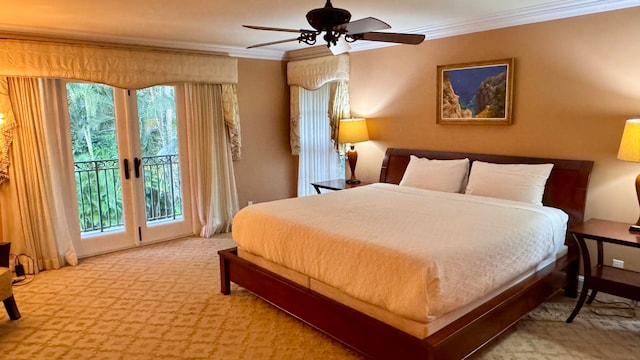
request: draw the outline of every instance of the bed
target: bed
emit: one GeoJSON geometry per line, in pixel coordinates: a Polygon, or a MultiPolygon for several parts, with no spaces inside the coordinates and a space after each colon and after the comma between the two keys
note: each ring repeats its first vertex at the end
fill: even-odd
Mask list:
{"type": "MultiPolygon", "coordinates": [[[[399,317],[410,321],[398,321],[393,316],[408,308],[392,304],[381,313],[372,311],[386,306],[376,306],[359,300],[358,295],[338,286],[336,293],[331,279],[341,281],[334,275],[329,275],[329,280],[322,278],[325,272],[297,268],[286,261],[273,261],[267,254],[253,257],[254,245],[243,240],[240,251],[236,248],[220,251],[221,292],[230,295],[233,282],[370,358],[434,359],[459,359],[467,356],[502,332],[527,313],[563,287],[567,296],[575,296],[577,287],[578,251],[576,244],[566,236],[566,227],[559,236],[563,238],[567,245],[553,250],[553,257],[542,262],[536,260],[537,266],[488,293],[451,311],[445,310],[447,321],[432,322],[438,326],[423,327],[430,324],[429,314],[422,311],[422,304],[417,305],[421,312],[403,314],[399,317]],[[318,284],[331,286],[315,286],[303,276],[311,277],[318,284]]],[[[408,149],[388,149],[381,168],[380,183],[347,191],[341,194],[323,195],[307,201],[321,201],[332,196],[331,202],[339,204],[346,195],[358,197],[383,197],[399,188],[403,197],[446,197],[437,193],[390,185],[400,183],[413,157],[446,160],[467,159],[473,168],[475,161],[491,164],[553,164],[542,198],[542,204],[563,210],[570,225],[582,222],[589,176],[593,165],[592,161],[535,158],[408,149]]],[[[349,253],[351,249],[335,245],[333,237],[326,234],[325,240],[332,245],[328,249],[319,249],[319,253],[331,253],[331,256],[313,256],[322,259],[319,269],[329,270],[344,262],[342,251],[349,253]]],[[[289,232],[295,236],[301,233],[294,231],[281,231],[280,226],[268,233],[244,232],[259,239],[253,243],[260,245],[272,237],[275,243],[289,232]]],[[[241,233],[250,227],[234,221],[234,232],[241,233]]],[[[451,194],[455,200],[473,195],[451,194]]],[[[294,199],[277,203],[297,205],[294,199]]],[[[346,236],[351,236],[348,223],[345,227],[346,236]]],[[[393,250],[394,254],[402,252],[402,247],[393,250]]],[[[386,234],[376,240],[384,242],[386,234]]],[[[310,246],[304,250],[313,254],[310,246]]],[[[380,300],[385,304],[393,299],[380,300]]],[[[347,203],[342,203],[341,212],[347,203]]],[[[379,228],[376,233],[385,233],[379,228]]],[[[398,264],[394,269],[402,270],[398,264]]]]}

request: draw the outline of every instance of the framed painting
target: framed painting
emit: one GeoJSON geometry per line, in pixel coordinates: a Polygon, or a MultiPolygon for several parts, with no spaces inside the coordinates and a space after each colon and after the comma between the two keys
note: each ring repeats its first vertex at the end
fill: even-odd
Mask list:
{"type": "Polygon", "coordinates": [[[512,124],[512,113],[514,58],[506,59],[450,65],[442,65],[437,67],[437,89],[438,99],[436,120],[438,124],[453,124],[508,125],[512,124]]]}

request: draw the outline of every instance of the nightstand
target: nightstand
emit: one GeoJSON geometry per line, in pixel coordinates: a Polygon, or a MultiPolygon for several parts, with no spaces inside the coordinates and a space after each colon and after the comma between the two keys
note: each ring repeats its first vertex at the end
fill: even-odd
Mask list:
{"type": "Polygon", "coordinates": [[[366,182],[362,182],[355,184],[350,184],[346,183],[345,179],[336,179],[332,180],[314,182],[311,183],[311,184],[319,195],[322,189],[332,190],[335,191],[347,189],[370,184],[366,182]]]}
{"type": "Polygon", "coordinates": [[[566,322],[571,323],[585,302],[589,288],[593,291],[585,303],[590,304],[595,298],[598,291],[635,300],[640,300],[640,272],[611,267],[603,264],[603,243],[609,243],[636,248],[637,250],[630,249],[629,251],[640,251],[640,233],[633,233],[629,231],[629,224],[596,219],[591,219],[583,223],[571,228],[570,232],[578,242],[584,267],[584,280],[582,290],[576,306],[566,322]],[[586,239],[597,241],[597,264],[592,268],[589,252],[585,242],[586,239]]]}

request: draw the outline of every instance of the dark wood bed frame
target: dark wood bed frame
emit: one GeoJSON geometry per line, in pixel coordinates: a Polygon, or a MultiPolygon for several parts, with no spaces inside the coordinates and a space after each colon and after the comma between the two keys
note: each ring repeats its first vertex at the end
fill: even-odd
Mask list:
{"type": "MultiPolygon", "coordinates": [[[[578,269],[578,248],[573,239],[567,236],[568,254],[471,311],[455,321],[424,339],[419,339],[393,327],[286,279],[239,257],[235,248],[220,251],[221,292],[228,295],[231,291],[230,282],[234,282],[270,303],[368,357],[379,359],[422,359],[437,360],[465,358],[496,337],[536,307],[565,286],[565,295],[576,297],[578,269]]],[[[543,204],[563,209],[570,217],[570,226],[583,221],[588,182],[593,165],[592,161],[535,158],[511,156],[389,148],[385,154],[380,175],[380,182],[399,184],[409,161],[409,155],[434,159],[456,159],[465,158],[496,163],[553,163],[554,167],[546,185],[543,204]]]]}

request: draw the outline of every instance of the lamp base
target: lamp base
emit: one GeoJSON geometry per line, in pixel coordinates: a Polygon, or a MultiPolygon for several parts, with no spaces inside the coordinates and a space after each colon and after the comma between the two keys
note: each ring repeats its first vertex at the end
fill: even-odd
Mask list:
{"type": "Polygon", "coordinates": [[[348,184],[356,184],[360,183],[360,179],[359,181],[355,176],[355,171],[357,160],[358,154],[356,150],[355,152],[355,146],[352,144],[350,144],[350,149],[347,153],[347,156],[351,174],[350,179],[346,180],[347,185],[348,184]]]}

